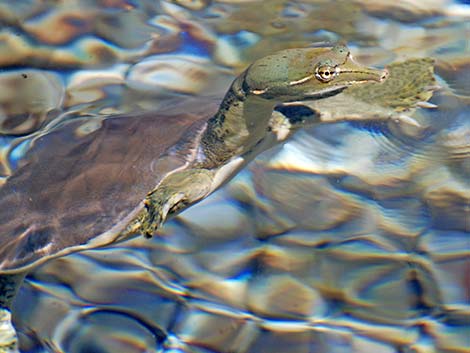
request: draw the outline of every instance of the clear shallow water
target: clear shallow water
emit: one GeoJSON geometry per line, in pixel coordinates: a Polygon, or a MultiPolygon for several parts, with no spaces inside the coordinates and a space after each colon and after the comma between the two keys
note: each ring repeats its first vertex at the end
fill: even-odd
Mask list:
{"type": "Polygon", "coordinates": [[[281,48],[306,45],[312,42],[346,40],[360,62],[378,66],[411,57],[434,56],[440,89],[431,100],[439,108],[418,110],[414,115],[423,127],[419,131],[398,129],[380,124],[330,124],[300,133],[287,144],[265,153],[226,187],[166,225],[158,238],[136,240],[109,248],[85,252],[51,261],[30,275],[16,300],[15,319],[24,352],[328,352],[467,352],[470,348],[470,49],[469,7],[463,2],[439,1],[374,2],[284,1],[78,1],[59,4],[34,1],[0,2],[3,25],[0,61],[2,156],[0,171],[3,179],[15,171],[32,136],[45,133],[66,119],[87,118],[83,133],[90,131],[102,115],[146,109],[165,109],[189,97],[221,96],[233,76],[255,58],[281,48]]]}

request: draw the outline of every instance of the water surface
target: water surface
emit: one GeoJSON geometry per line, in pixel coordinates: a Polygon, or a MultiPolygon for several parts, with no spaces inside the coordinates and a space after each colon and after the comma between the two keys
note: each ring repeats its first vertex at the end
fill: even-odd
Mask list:
{"type": "Polygon", "coordinates": [[[184,107],[185,99],[200,99],[201,104],[220,99],[233,77],[255,59],[278,49],[322,43],[346,42],[359,62],[379,66],[414,57],[434,57],[440,88],[430,101],[438,107],[417,110],[413,117],[422,125],[418,130],[397,128],[390,124],[356,123],[326,125],[298,133],[291,141],[263,154],[223,189],[171,221],[151,240],[140,238],[108,248],[88,251],[50,261],[29,275],[16,300],[15,317],[23,352],[96,352],[353,353],[461,353],[470,350],[470,5],[465,1],[282,1],[193,1],[82,0],[76,1],[0,1],[1,35],[0,56],[0,180],[6,180],[21,164],[22,158],[34,139],[75,118],[84,122],[78,133],[89,134],[104,115],[184,107]]]}

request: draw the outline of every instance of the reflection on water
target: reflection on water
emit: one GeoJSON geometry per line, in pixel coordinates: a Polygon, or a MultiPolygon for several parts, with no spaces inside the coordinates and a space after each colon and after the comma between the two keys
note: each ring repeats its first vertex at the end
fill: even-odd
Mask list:
{"type": "Polygon", "coordinates": [[[227,186],[167,224],[153,240],[138,239],[109,248],[84,252],[52,261],[30,274],[16,301],[15,318],[24,352],[244,352],[257,353],[468,352],[470,345],[470,8],[465,1],[436,0],[391,2],[387,1],[208,1],[83,0],[58,2],[38,1],[1,2],[0,90],[0,178],[5,179],[19,166],[34,137],[44,134],[68,119],[87,119],[80,132],[91,133],[103,115],[147,109],[168,109],[190,97],[220,97],[233,76],[255,58],[280,48],[309,45],[313,42],[346,41],[362,63],[380,65],[412,57],[435,57],[440,89],[431,100],[438,108],[418,109],[414,114],[420,128],[402,128],[388,124],[348,123],[322,126],[299,134],[287,144],[264,154],[227,186]]]}

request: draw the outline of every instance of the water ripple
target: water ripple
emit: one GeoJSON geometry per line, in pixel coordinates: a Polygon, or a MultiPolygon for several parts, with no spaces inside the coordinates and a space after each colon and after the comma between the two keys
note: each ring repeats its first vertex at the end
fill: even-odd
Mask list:
{"type": "Polygon", "coordinates": [[[24,1],[1,3],[0,91],[0,174],[4,179],[24,163],[27,152],[39,139],[65,124],[74,123],[73,139],[90,136],[110,114],[156,109],[176,114],[186,112],[182,96],[195,114],[215,104],[232,78],[252,60],[277,49],[338,40],[348,41],[361,62],[378,66],[409,58],[434,56],[441,89],[431,100],[438,107],[409,112],[420,126],[405,126],[392,120],[380,123],[343,123],[324,125],[297,134],[293,140],[261,156],[227,186],[167,224],[153,240],[139,239],[50,261],[29,275],[16,300],[14,319],[24,352],[55,352],[268,353],[463,352],[468,348],[470,265],[470,155],[468,35],[468,5],[448,0],[390,2],[384,1],[327,2],[323,1],[111,0],[97,1],[81,0],[72,2],[24,1]]]}

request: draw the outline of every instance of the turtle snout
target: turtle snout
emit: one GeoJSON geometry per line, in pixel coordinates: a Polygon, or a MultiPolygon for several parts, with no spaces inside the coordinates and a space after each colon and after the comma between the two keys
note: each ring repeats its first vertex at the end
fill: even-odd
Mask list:
{"type": "Polygon", "coordinates": [[[389,73],[387,69],[384,69],[382,72],[382,73],[380,77],[380,82],[383,82],[389,75],[389,73]]]}

